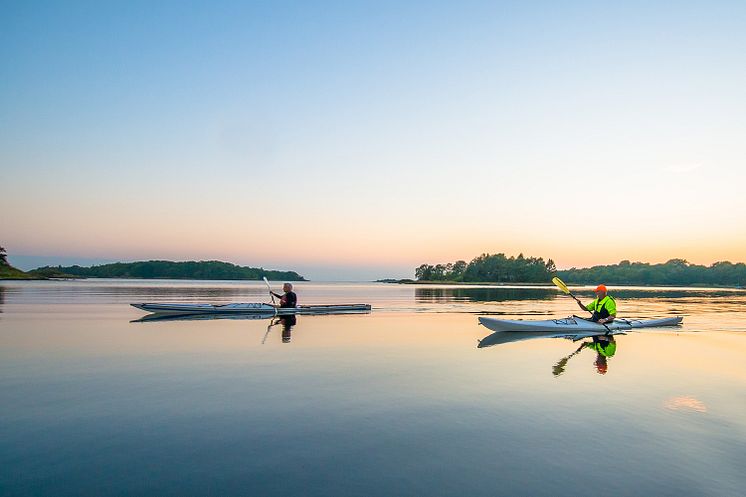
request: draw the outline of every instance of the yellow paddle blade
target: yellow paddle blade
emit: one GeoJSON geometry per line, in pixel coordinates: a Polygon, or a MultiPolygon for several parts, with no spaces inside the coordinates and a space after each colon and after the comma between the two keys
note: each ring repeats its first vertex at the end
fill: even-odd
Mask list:
{"type": "Polygon", "coordinates": [[[553,277],[552,281],[556,286],[566,294],[570,294],[570,291],[566,284],[561,280],[557,277],[553,277]]]}

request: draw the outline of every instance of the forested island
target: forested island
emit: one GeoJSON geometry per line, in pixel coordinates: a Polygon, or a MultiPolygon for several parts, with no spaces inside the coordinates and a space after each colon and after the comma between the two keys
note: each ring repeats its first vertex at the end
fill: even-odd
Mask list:
{"type": "Polygon", "coordinates": [[[417,281],[482,282],[515,283],[544,283],[549,282],[556,271],[555,263],[550,259],[545,262],[542,258],[529,257],[527,258],[520,254],[516,257],[507,257],[502,253],[497,254],[482,254],[468,263],[462,260],[452,263],[432,265],[424,264],[415,269],[415,277],[417,281]]]}
{"type": "Polygon", "coordinates": [[[7,260],[7,254],[5,249],[0,245],[0,279],[34,279],[34,277],[10,265],[7,260]]]}
{"type": "Polygon", "coordinates": [[[30,274],[42,277],[124,278],[147,279],[185,279],[208,280],[259,280],[265,277],[272,280],[295,281],[306,281],[304,277],[293,271],[282,271],[242,266],[220,261],[194,261],[178,262],[157,260],[122,263],[122,262],[84,267],[76,265],[70,266],[45,266],[28,272],[30,274]]]}
{"type": "Polygon", "coordinates": [[[509,257],[501,254],[482,254],[468,263],[462,260],[452,263],[431,265],[423,264],[415,269],[416,282],[470,282],[493,283],[550,283],[552,276],[558,276],[566,282],[572,284],[649,285],[673,285],[702,286],[709,285],[742,287],[746,282],[746,264],[721,261],[708,266],[692,264],[682,259],[672,259],[664,263],[654,264],[624,260],[617,264],[596,266],[588,268],[573,268],[566,270],[557,270],[551,258],[545,262],[543,258],[525,257],[521,254],[509,257]]]}
{"type": "Polygon", "coordinates": [[[158,260],[107,264],[84,267],[78,265],[68,266],[45,266],[26,272],[13,267],[8,263],[6,250],[0,246],[0,279],[39,279],[62,278],[125,278],[148,279],[185,279],[208,280],[259,280],[265,277],[272,280],[295,281],[307,281],[304,277],[293,271],[282,271],[242,266],[220,261],[198,261],[178,262],[158,260]]]}

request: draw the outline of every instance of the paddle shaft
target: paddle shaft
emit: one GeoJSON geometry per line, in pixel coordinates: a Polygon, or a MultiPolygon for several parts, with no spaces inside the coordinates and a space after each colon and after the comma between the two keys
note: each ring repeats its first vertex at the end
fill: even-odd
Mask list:
{"type": "Polygon", "coordinates": [[[269,293],[271,297],[273,304],[275,303],[275,298],[273,292],[271,291],[271,287],[266,277],[263,277],[263,279],[268,288],[269,293]]]}
{"type": "Polygon", "coordinates": [[[557,362],[553,368],[553,375],[558,376],[563,373],[566,365],[569,360],[573,357],[581,352],[585,345],[580,345],[582,346],[572,353],[557,362]]]}

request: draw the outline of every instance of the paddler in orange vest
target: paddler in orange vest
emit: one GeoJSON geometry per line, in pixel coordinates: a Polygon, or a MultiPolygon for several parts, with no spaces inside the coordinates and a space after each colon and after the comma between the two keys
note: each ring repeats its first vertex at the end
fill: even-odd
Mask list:
{"type": "Polygon", "coordinates": [[[591,320],[600,324],[604,324],[612,322],[616,316],[617,312],[615,300],[611,296],[607,294],[607,289],[605,285],[601,284],[595,288],[596,299],[584,307],[578,300],[578,305],[585,311],[589,311],[593,313],[591,320]]]}

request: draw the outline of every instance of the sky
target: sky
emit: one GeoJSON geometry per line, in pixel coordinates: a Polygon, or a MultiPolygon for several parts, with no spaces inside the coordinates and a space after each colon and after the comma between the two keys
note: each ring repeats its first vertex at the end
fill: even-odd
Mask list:
{"type": "Polygon", "coordinates": [[[675,257],[702,264],[746,260],[746,2],[724,1],[692,2],[385,2],[13,2],[0,0],[0,243],[18,266],[153,259],[222,261],[296,271],[314,280],[348,280],[414,276],[414,267],[497,253],[552,258],[560,268],[631,261],[662,262],[675,257]]]}

